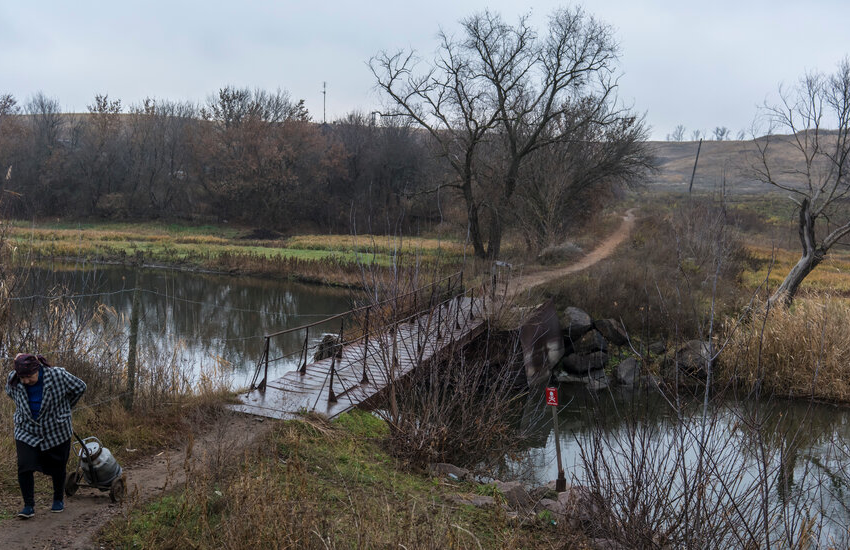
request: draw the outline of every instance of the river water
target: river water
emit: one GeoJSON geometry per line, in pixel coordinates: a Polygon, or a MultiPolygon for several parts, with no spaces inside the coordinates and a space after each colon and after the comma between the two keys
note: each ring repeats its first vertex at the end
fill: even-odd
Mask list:
{"type": "MultiPolygon", "coordinates": [[[[128,332],[134,288],[138,283],[140,306],[139,341],[140,356],[147,349],[156,351],[152,357],[174,349],[183,369],[198,372],[212,365],[227,378],[234,389],[250,384],[256,364],[263,352],[264,334],[311,323],[350,309],[352,292],[344,289],[251,277],[242,277],[164,269],[135,269],[117,266],[59,264],[31,270],[27,287],[21,294],[35,297],[18,301],[18,307],[46,308],[48,289],[63,287],[83,311],[98,303],[105,305],[128,332]]],[[[269,378],[276,377],[295,367],[305,334],[301,332],[273,339],[270,356],[285,358],[270,365],[269,378]]],[[[326,324],[310,330],[310,346],[316,345],[324,333],[338,331],[339,327],[326,324]]]]}
{"type": "MultiPolygon", "coordinates": [[[[706,408],[701,395],[676,398],[653,389],[589,391],[581,384],[560,384],[557,410],[560,446],[567,483],[594,485],[589,472],[602,473],[602,484],[614,494],[624,493],[639,479],[649,493],[669,490],[679,494],[686,492],[686,477],[694,477],[701,449],[709,471],[704,483],[713,489],[718,509],[735,507],[757,517],[762,487],[768,495],[773,530],[784,529],[790,517],[799,528],[809,518],[814,547],[850,548],[850,411],[847,407],[806,401],[738,395],[712,396],[706,408]]],[[[508,455],[493,466],[493,478],[523,480],[530,486],[542,485],[559,477],[552,411],[541,392],[529,395],[522,415],[521,428],[529,436],[524,452],[508,455]]]]}
{"type": "MultiPolygon", "coordinates": [[[[845,532],[850,522],[848,486],[850,479],[850,410],[835,406],[783,400],[754,400],[745,396],[712,401],[710,409],[703,409],[701,399],[686,399],[679,405],[652,392],[606,391],[590,393],[580,385],[560,385],[560,404],[557,408],[563,464],[568,482],[587,484],[588,458],[616,467],[608,469],[621,482],[635,473],[621,467],[638,457],[669,480],[673,488],[697,461],[697,448],[704,448],[717,463],[713,484],[724,486],[727,477],[742,496],[758,480],[759,458],[770,478],[771,503],[780,501],[817,516],[820,541],[845,532]],[[667,449],[681,449],[679,454],[665,454],[667,449]]],[[[214,363],[234,389],[248,386],[263,350],[264,334],[313,322],[350,309],[353,293],[347,290],[265,279],[158,269],[134,270],[126,267],[81,265],[55,265],[31,271],[27,298],[19,301],[19,307],[47,307],[47,289],[62,287],[84,309],[98,303],[106,305],[127,333],[135,285],[140,289],[140,348],[178,351],[179,359],[187,369],[198,371],[214,363]]],[[[528,435],[525,451],[507,456],[493,466],[493,477],[524,480],[530,485],[541,485],[558,477],[552,414],[541,393],[529,395],[518,427],[528,435]]],[[[270,365],[270,379],[296,367],[304,336],[301,332],[273,340],[269,356],[285,358],[270,365]]],[[[310,330],[310,343],[313,347],[325,333],[335,333],[339,326],[333,323],[310,330]]]]}

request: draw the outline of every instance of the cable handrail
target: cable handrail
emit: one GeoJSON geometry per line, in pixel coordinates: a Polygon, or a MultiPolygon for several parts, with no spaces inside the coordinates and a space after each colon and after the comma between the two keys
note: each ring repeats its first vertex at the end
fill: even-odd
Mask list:
{"type": "MultiPolygon", "coordinates": [[[[368,345],[369,339],[374,335],[381,334],[390,326],[396,327],[400,324],[419,317],[426,311],[441,310],[445,304],[457,299],[466,294],[467,290],[463,288],[463,271],[461,270],[439,279],[409,292],[374,303],[362,306],[331,316],[319,321],[271,333],[264,336],[265,343],[263,352],[257,362],[254,375],[251,382],[251,389],[264,389],[268,381],[268,370],[269,364],[289,356],[295,356],[295,351],[274,359],[270,358],[270,343],[272,338],[279,336],[305,330],[305,341],[298,356],[304,359],[298,370],[304,375],[308,362],[308,354],[311,347],[319,346],[308,346],[309,329],[322,324],[326,324],[337,319],[342,319],[338,339],[333,347],[332,366],[327,376],[337,369],[335,361],[338,350],[357,341],[365,341],[364,353],[369,354],[368,345]],[[377,328],[369,327],[369,312],[373,309],[392,302],[396,303],[412,295],[416,295],[429,288],[433,288],[446,281],[450,282],[454,277],[459,280],[460,293],[456,293],[435,305],[433,303],[433,291],[426,308],[409,313],[377,328]],[[344,318],[362,311],[366,312],[364,332],[353,339],[347,342],[343,335],[344,318]],[[265,370],[262,379],[259,383],[261,371],[265,365],[265,370]]],[[[364,366],[363,381],[367,378],[364,366]]],[[[367,358],[363,357],[364,365],[367,358]]],[[[322,384],[322,389],[327,382],[322,384]]],[[[439,338],[439,326],[437,332],[439,338]]]]}
{"type": "Polygon", "coordinates": [[[332,321],[351,314],[386,304],[390,302],[397,301],[411,295],[416,294],[428,288],[432,287],[455,276],[462,276],[463,271],[458,271],[445,277],[402,295],[389,298],[379,302],[362,306],[307,324],[296,327],[281,330],[264,336],[266,338],[270,338],[282,335],[287,333],[299,331],[332,321]]]}

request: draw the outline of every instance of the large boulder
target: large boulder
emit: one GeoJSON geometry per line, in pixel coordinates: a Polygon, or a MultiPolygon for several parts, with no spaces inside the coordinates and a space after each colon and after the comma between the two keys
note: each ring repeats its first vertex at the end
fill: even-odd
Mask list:
{"type": "Polygon", "coordinates": [[[672,369],[677,369],[686,374],[698,378],[703,378],[706,374],[706,367],[713,362],[711,355],[711,351],[709,342],[700,340],[690,340],[673,352],[668,353],[664,359],[665,370],[672,375],[672,369]]]}
{"type": "Polygon", "coordinates": [[[567,307],[564,311],[563,315],[564,319],[564,326],[563,333],[568,342],[575,342],[593,327],[591,317],[584,311],[576,307],[567,307]]]}
{"type": "Polygon", "coordinates": [[[597,370],[589,371],[586,383],[586,388],[591,391],[599,391],[607,389],[609,386],[609,379],[602,368],[597,370]]]}
{"type": "Polygon", "coordinates": [[[608,354],[604,352],[601,351],[588,354],[571,354],[566,357],[562,364],[565,371],[569,374],[585,376],[591,371],[604,368],[608,360],[608,354]]]}
{"type": "Polygon", "coordinates": [[[640,364],[634,357],[629,357],[618,364],[614,374],[616,380],[618,384],[630,387],[634,385],[639,378],[640,374],[640,364]]]}
{"type": "Polygon", "coordinates": [[[665,353],[667,348],[665,342],[660,340],[649,344],[648,349],[649,353],[657,356],[665,353]]]}
{"type": "Polygon", "coordinates": [[[607,341],[616,346],[622,346],[628,344],[628,336],[622,324],[618,321],[614,319],[602,319],[594,321],[594,328],[602,334],[602,335],[607,341]]]}
{"type": "Polygon", "coordinates": [[[603,351],[604,352],[608,350],[608,343],[601,333],[596,330],[590,330],[573,344],[573,352],[580,354],[587,354],[599,351],[603,351]]]}
{"type": "Polygon", "coordinates": [[[533,510],[538,513],[545,510],[548,511],[558,518],[562,518],[566,512],[564,505],[557,500],[546,498],[539,500],[533,510]]]}
{"type": "Polygon", "coordinates": [[[566,515],[573,529],[577,530],[582,529],[587,529],[597,524],[600,515],[602,511],[599,501],[588,488],[580,486],[570,486],[566,491],[559,494],[558,500],[564,507],[566,515]]]}
{"type": "Polygon", "coordinates": [[[505,498],[505,502],[512,508],[516,510],[523,510],[532,508],[533,502],[531,497],[522,483],[516,481],[504,482],[496,480],[495,486],[505,498]]]}

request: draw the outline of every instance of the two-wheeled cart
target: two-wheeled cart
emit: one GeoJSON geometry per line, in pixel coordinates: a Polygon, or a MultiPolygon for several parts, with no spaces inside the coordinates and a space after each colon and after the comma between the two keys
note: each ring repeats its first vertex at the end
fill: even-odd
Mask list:
{"type": "Polygon", "coordinates": [[[69,496],[73,496],[80,486],[95,488],[103,492],[108,491],[112,502],[120,502],[126,494],[126,485],[122,469],[115,458],[107,448],[103,446],[99,439],[93,436],[82,439],[74,432],[76,441],[72,442],[72,449],[78,460],[76,469],[68,474],[65,485],[65,493],[69,496]]]}

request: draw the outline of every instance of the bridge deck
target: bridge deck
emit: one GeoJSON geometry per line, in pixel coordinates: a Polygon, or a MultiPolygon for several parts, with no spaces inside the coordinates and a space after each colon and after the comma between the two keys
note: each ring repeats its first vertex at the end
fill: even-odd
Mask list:
{"type": "Polygon", "coordinates": [[[282,419],[294,417],[303,412],[314,411],[332,418],[349,410],[380,393],[392,378],[400,379],[412,371],[417,364],[425,365],[445,351],[452,343],[465,344],[480,334],[486,324],[479,300],[464,297],[439,307],[406,323],[399,324],[395,339],[397,361],[393,361],[393,336],[390,331],[371,336],[367,345],[363,340],[344,346],[341,356],[336,359],[333,386],[336,396],[335,403],[328,400],[328,385],[332,359],[324,359],[307,365],[305,374],[301,374],[297,369],[289,372],[280,378],[268,381],[265,390],[255,389],[239,396],[241,404],[231,405],[231,409],[254,415],[282,419]],[[368,381],[362,384],[364,365],[368,381]],[[438,320],[442,321],[437,331],[438,320]]]}

